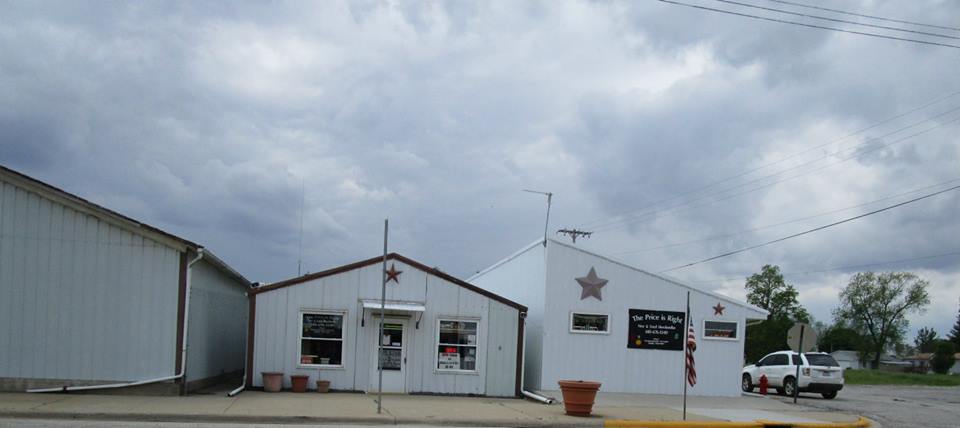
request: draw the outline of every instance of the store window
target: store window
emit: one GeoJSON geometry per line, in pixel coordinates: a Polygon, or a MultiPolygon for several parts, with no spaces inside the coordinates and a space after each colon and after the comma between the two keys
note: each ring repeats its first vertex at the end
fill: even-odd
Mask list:
{"type": "Polygon", "coordinates": [[[438,324],[438,339],[437,370],[442,371],[467,372],[477,372],[478,342],[478,321],[439,319],[438,324]]]}
{"type": "Polygon", "coordinates": [[[609,314],[577,313],[575,312],[571,313],[570,326],[570,331],[573,333],[609,333],[609,314]]]}
{"type": "Polygon", "coordinates": [[[343,348],[344,342],[343,325],[344,313],[317,312],[301,312],[301,330],[299,364],[305,366],[332,367],[343,367],[343,348]]]}
{"type": "Polygon", "coordinates": [[[738,323],[733,321],[713,321],[705,320],[704,322],[703,337],[707,339],[734,340],[738,340],[738,323]]]}

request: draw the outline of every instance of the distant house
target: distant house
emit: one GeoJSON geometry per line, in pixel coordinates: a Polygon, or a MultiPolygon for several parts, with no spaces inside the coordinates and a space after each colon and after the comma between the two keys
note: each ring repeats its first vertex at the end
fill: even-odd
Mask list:
{"type": "Polygon", "coordinates": [[[471,283],[529,306],[525,343],[524,385],[527,390],[556,390],[560,379],[579,379],[600,381],[604,392],[679,394],[684,390],[684,350],[688,328],[693,327],[696,340],[696,385],[688,390],[692,395],[739,396],[746,322],[767,319],[766,311],[732,298],[691,286],[670,278],[650,273],[565,243],[549,239],[534,242],[469,279],[471,283]],[[688,292],[690,300],[690,320],[685,314],[688,292]]]}
{"type": "Polygon", "coordinates": [[[152,392],[185,393],[243,369],[248,281],[202,246],[165,232],[0,165],[0,375],[0,390],[6,391],[100,385],[149,384],[152,392]]]}
{"type": "MultiPolygon", "coordinates": [[[[928,373],[932,372],[932,367],[930,363],[934,353],[919,353],[905,358],[904,361],[909,362],[911,366],[911,371],[922,373],[928,373]]],[[[955,353],[954,357],[957,362],[948,370],[948,374],[960,374],[960,353],[955,353]]]]}
{"type": "Polygon", "coordinates": [[[848,350],[839,350],[830,353],[843,369],[859,369],[863,368],[860,358],[860,355],[858,351],[848,350]]]}

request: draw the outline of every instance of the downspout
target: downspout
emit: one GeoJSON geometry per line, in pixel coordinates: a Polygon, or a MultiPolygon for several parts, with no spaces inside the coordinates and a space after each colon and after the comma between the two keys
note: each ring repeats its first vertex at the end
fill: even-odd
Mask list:
{"type": "MultiPolygon", "coordinates": [[[[245,349],[243,363],[244,368],[244,372],[242,380],[241,385],[235,389],[227,393],[227,397],[232,397],[238,394],[244,390],[247,383],[248,371],[248,367],[247,361],[250,347],[249,343],[245,343],[245,349]]],[[[249,341],[250,323],[248,319],[245,335],[246,340],[249,341]]],[[[249,300],[250,296],[250,292],[244,294],[249,300]]]]}
{"type": "MultiPolygon", "coordinates": [[[[522,363],[520,368],[521,370],[520,384],[521,394],[526,397],[542,403],[549,405],[556,401],[552,398],[543,396],[539,394],[529,391],[524,388],[525,376],[525,368],[526,364],[525,355],[526,351],[525,340],[527,329],[523,328],[523,337],[522,339],[524,344],[521,355],[522,363]]],[[[522,319],[521,322],[525,322],[522,319]]]]}
{"type": "Polygon", "coordinates": [[[25,392],[32,393],[57,392],[64,392],[119,388],[143,385],[160,382],[185,378],[184,377],[186,369],[188,321],[189,319],[189,307],[191,284],[191,267],[203,258],[203,247],[197,248],[197,257],[188,263],[184,309],[184,319],[182,335],[183,339],[181,354],[181,369],[179,373],[175,375],[152,379],[130,382],[110,384],[82,386],[66,386],[50,388],[29,389],[25,392]]]}

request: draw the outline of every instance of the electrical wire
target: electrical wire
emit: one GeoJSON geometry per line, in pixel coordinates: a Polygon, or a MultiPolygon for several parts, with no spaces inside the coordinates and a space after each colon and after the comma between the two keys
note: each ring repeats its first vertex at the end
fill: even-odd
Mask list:
{"type": "MultiPolygon", "coordinates": [[[[655,218],[658,214],[687,206],[694,202],[705,199],[710,196],[725,193],[799,168],[829,157],[837,155],[842,152],[857,149],[852,155],[832,163],[758,186],[745,191],[722,197],[703,204],[694,205],[690,208],[706,206],[750,193],[823,170],[832,166],[855,159],[865,154],[869,153],[898,144],[915,137],[932,131],[960,120],[959,116],[934,126],[888,143],[876,144],[871,140],[848,149],[838,151],[803,163],[779,172],[767,175],[720,191],[712,195],[706,195],[664,208],[649,211],[629,219],[622,219],[613,221],[595,228],[592,232],[597,233],[612,230],[652,218],[655,218]]],[[[885,137],[901,131],[906,128],[901,129],[884,135],[878,138],[885,137]]]]}
{"type": "MultiPolygon", "coordinates": [[[[894,116],[887,118],[855,131],[841,138],[796,152],[787,156],[731,176],[721,179],[700,187],[688,190],[676,195],[656,201],[646,207],[626,211],[618,214],[618,216],[622,216],[656,206],[669,201],[700,192],[718,185],[753,173],[784,162],[815,150],[835,144],[862,133],[901,118],[955,96],[960,95],[960,91],[956,91],[936,99],[920,106],[894,116]]],[[[608,217],[591,220],[577,225],[578,228],[587,228],[596,225],[601,225],[610,221],[608,217]]]]}
{"type": "Polygon", "coordinates": [[[958,185],[906,201],[842,220],[794,234],[769,241],[725,253],[705,259],[674,267],[661,271],[663,273],[688,267],[744,252],[808,234],[859,219],[890,210],[902,206],[922,200],[951,191],[958,189],[960,185],[958,185]]]}
{"type": "MultiPolygon", "coordinates": [[[[782,276],[796,276],[835,271],[840,270],[856,269],[894,264],[952,256],[956,255],[960,255],[960,250],[945,253],[905,259],[893,260],[865,264],[841,266],[817,270],[811,270],[799,272],[783,272],[782,276]]],[[[709,283],[724,282],[738,280],[743,280],[747,277],[731,277],[729,278],[717,278],[706,280],[688,280],[685,282],[696,283],[709,283]]]]}
{"type": "Polygon", "coordinates": [[[697,5],[671,0],[656,0],[665,3],[727,14],[740,16],[755,19],[794,25],[806,27],[867,36],[915,43],[960,49],[960,45],[956,45],[901,37],[850,30],[786,20],[777,18],[759,16],[727,10],[697,5]]]}
{"type": "Polygon", "coordinates": [[[905,32],[928,36],[960,40],[960,37],[901,28],[874,24],[862,23],[840,19],[807,14],[780,9],[772,8],[729,0],[713,0],[713,1],[745,7],[803,17],[828,21],[862,26],[888,30],[905,32]]]}
{"type": "Polygon", "coordinates": [[[651,251],[682,246],[738,236],[758,231],[795,223],[807,220],[871,205],[884,201],[904,196],[913,194],[960,181],[960,178],[943,182],[888,196],[868,202],[803,217],[778,223],[770,224],[740,231],[726,234],[710,236],[705,238],[680,242],[675,242],[653,247],[635,250],[611,253],[612,256],[634,254],[651,251]]]}
{"type": "Polygon", "coordinates": [[[958,31],[960,31],[960,27],[950,27],[938,25],[928,24],[910,21],[894,19],[845,11],[818,6],[809,5],[783,0],[767,0],[772,2],[806,8],[814,9],[855,16],[891,22],[934,28],[958,31]]]}

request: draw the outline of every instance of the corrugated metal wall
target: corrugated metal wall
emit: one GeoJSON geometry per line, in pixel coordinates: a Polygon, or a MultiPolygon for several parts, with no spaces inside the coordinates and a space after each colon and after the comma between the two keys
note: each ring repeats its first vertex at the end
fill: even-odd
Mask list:
{"type": "Polygon", "coordinates": [[[0,378],[61,379],[128,381],[173,375],[174,371],[179,260],[178,251],[109,224],[95,217],[42,197],[6,181],[0,180],[0,321],[0,378]]]}
{"type": "MultiPolygon", "coordinates": [[[[687,288],[585,252],[551,241],[548,253],[546,306],[553,309],[544,316],[543,389],[558,389],[557,379],[587,379],[601,381],[603,391],[666,394],[682,394],[684,374],[684,352],[678,351],[627,349],[628,309],[685,311],[687,288]],[[610,314],[610,334],[579,334],[568,331],[571,311],[610,314]],[[595,267],[598,276],[609,281],[602,289],[602,301],[591,297],[581,299],[581,288],[574,278],[585,276],[591,267],[595,267]]],[[[698,347],[695,353],[698,383],[688,391],[694,395],[739,396],[739,380],[743,356],[745,317],[759,315],[746,308],[722,300],[725,309],[723,316],[714,316],[712,306],[722,301],[706,293],[691,291],[691,315],[697,335],[698,347]],[[739,340],[733,341],[702,338],[703,319],[737,321],[739,340]]]]}
{"type": "MultiPolygon", "coordinates": [[[[256,295],[253,384],[262,387],[261,371],[284,371],[284,385],[290,387],[290,374],[309,374],[311,388],[317,378],[331,380],[331,389],[372,390],[371,352],[376,334],[376,323],[370,312],[361,310],[360,299],[380,299],[381,266],[377,264],[256,295]],[[345,311],[343,368],[301,368],[298,363],[300,310],[345,311]]],[[[399,262],[390,261],[402,272],[399,284],[391,283],[387,288],[387,300],[425,302],[426,310],[421,317],[415,314],[409,320],[406,376],[406,392],[506,395],[512,396],[515,383],[517,327],[517,310],[442,279],[399,262]],[[478,374],[440,373],[436,371],[436,330],[438,317],[475,318],[480,320],[478,374]],[[419,317],[419,329],[413,328],[419,317]]]]}
{"type": "Polygon", "coordinates": [[[213,266],[204,259],[191,267],[191,289],[188,339],[187,370],[187,381],[189,382],[238,371],[243,369],[248,309],[245,285],[213,266]]]}

